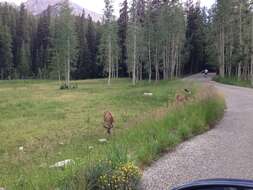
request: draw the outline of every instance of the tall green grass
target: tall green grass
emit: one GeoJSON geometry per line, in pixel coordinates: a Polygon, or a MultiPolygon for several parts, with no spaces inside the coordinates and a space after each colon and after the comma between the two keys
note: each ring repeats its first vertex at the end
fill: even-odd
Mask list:
{"type": "MultiPolygon", "coordinates": [[[[149,164],[163,153],[172,150],[180,143],[186,140],[204,132],[212,128],[215,123],[223,116],[225,105],[224,99],[216,93],[209,96],[192,101],[183,105],[177,106],[166,114],[162,119],[147,119],[145,122],[138,125],[133,128],[130,128],[124,131],[119,135],[111,138],[109,143],[105,145],[104,150],[99,150],[100,154],[105,156],[103,158],[99,157],[99,159],[109,160],[116,165],[120,162],[127,163],[128,161],[132,161],[141,168],[149,164]]],[[[72,184],[71,188],[68,185],[68,189],[81,189],[83,184],[89,190],[94,190],[97,186],[93,184],[93,186],[87,186],[91,179],[95,181],[106,172],[101,167],[100,162],[101,161],[95,158],[92,162],[92,168],[89,164],[88,175],[81,175],[88,169],[84,167],[77,175],[81,178],[75,178],[74,182],[70,179],[69,184],[72,184]]]]}
{"type": "Polygon", "coordinates": [[[252,88],[252,85],[250,80],[239,80],[238,78],[234,77],[227,77],[223,78],[223,77],[218,76],[213,79],[213,80],[217,82],[225,84],[238,86],[252,88]]]}

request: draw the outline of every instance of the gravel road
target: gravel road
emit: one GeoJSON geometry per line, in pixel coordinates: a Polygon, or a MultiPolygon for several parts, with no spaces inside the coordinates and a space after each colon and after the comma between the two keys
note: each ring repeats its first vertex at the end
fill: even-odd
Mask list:
{"type": "Polygon", "coordinates": [[[176,150],[164,156],[150,167],[145,170],[142,181],[142,188],[145,190],[165,190],[175,186],[180,185],[193,180],[212,178],[236,178],[253,179],[253,90],[245,88],[231,86],[214,83],[209,81],[209,79],[205,79],[200,75],[196,75],[186,79],[189,80],[197,80],[212,83],[225,95],[227,105],[227,109],[224,117],[217,127],[210,131],[178,146],[176,150]]]}

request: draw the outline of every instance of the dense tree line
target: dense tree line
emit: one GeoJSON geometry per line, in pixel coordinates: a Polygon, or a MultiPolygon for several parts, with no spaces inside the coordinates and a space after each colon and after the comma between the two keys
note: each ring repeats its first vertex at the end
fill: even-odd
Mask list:
{"type": "Polygon", "coordinates": [[[115,19],[112,15],[112,9],[108,9],[108,7],[112,8],[112,2],[109,0],[105,0],[106,6],[104,15],[105,19],[102,25],[105,31],[103,34],[110,33],[110,37],[107,37],[108,41],[100,44],[106,53],[99,53],[105,57],[104,61],[107,66],[107,70],[110,82],[110,77],[126,76],[130,76],[134,85],[140,80],[145,79],[151,80],[172,79],[179,76],[183,73],[193,73],[198,72],[203,69],[206,63],[207,51],[207,41],[205,33],[208,24],[206,10],[201,8],[199,4],[188,1],[185,6],[178,0],[165,1],[155,0],[134,0],[130,1],[124,0],[120,12],[120,16],[117,22],[117,27],[115,19]],[[109,30],[108,26],[112,27],[109,30]]]}
{"type": "Polygon", "coordinates": [[[233,77],[237,77],[239,80],[242,79],[252,80],[253,74],[253,23],[252,0],[217,0],[210,13],[212,20],[212,26],[213,30],[212,32],[213,40],[216,42],[213,50],[217,50],[212,54],[216,54],[216,59],[219,64],[219,70],[222,77],[226,76],[233,77]]]}
{"type": "Polygon", "coordinates": [[[65,80],[65,84],[69,86],[69,79],[82,79],[104,77],[108,77],[108,85],[112,78],[125,77],[131,77],[133,85],[142,79],[155,80],[166,80],[178,77],[182,74],[199,72],[209,64],[218,65],[221,76],[236,76],[241,79],[251,79],[253,75],[253,17],[250,0],[217,0],[211,9],[201,8],[199,4],[189,0],[183,4],[178,0],[123,0],[119,18],[114,17],[112,0],[105,0],[104,17],[100,22],[94,23],[91,17],[83,12],[80,16],[73,15],[68,0],[63,0],[59,10],[56,12],[51,6],[39,16],[34,16],[28,13],[23,3],[18,8],[5,3],[0,3],[0,79],[21,79],[32,78],[65,80]]]}
{"type": "Polygon", "coordinates": [[[58,13],[50,7],[39,16],[34,16],[28,13],[23,3],[18,9],[6,3],[0,3],[0,79],[25,79],[29,78],[50,79],[65,79],[68,85],[70,78],[77,79],[81,79],[102,77],[103,73],[97,62],[98,47],[101,35],[99,23],[94,23],[89,15],[85,15],[85,11],[81,16],[72,16],[72,11],[68,4],[68,1],[63,1],[60,9],[58,13]]]}

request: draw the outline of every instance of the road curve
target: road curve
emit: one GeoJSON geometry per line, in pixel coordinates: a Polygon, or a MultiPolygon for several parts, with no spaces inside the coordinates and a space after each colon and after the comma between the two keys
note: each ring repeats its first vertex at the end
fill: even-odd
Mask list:
{"type": "MultiPolygon", "coordinates": [[[[167,154],[157,161],[150,167],[145,170],[142,180],[142,189],[147,190],[165,190],[187,182],[200,179],[215,178],[228,178],[253,179],[253,89],[224,85],[211,82],[225,95],[227,105],[227,109],[224,117],[214,129],[206,133],[196,137],[191,140],[179,145],[175,151],[167,154]]],[[[200,75],[196,75],[192,77],[186,79],[188,80],[199,80],[209,82],[200,75]]]]}

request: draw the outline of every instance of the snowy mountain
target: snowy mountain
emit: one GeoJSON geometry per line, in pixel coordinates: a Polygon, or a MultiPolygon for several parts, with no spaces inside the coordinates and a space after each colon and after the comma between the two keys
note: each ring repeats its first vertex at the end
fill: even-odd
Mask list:
{"type": "MultiPolygon", "coordinates": [[[[59,4],[64,0],[28,0],[24,3],[28,11],[35,15],[37,15],[41,13],[46,10],[49,5],[56,9],[57,10],[59,6],[59,4]]],[[[85,8],[75,3],[70,1],[70,5],[72,8],[75,15],[81,15],[84,9],[86,16],[89,15],[91,16],[94,21],[101,21],[103,16],[95,12],[88,10],[85,8]]]]}

